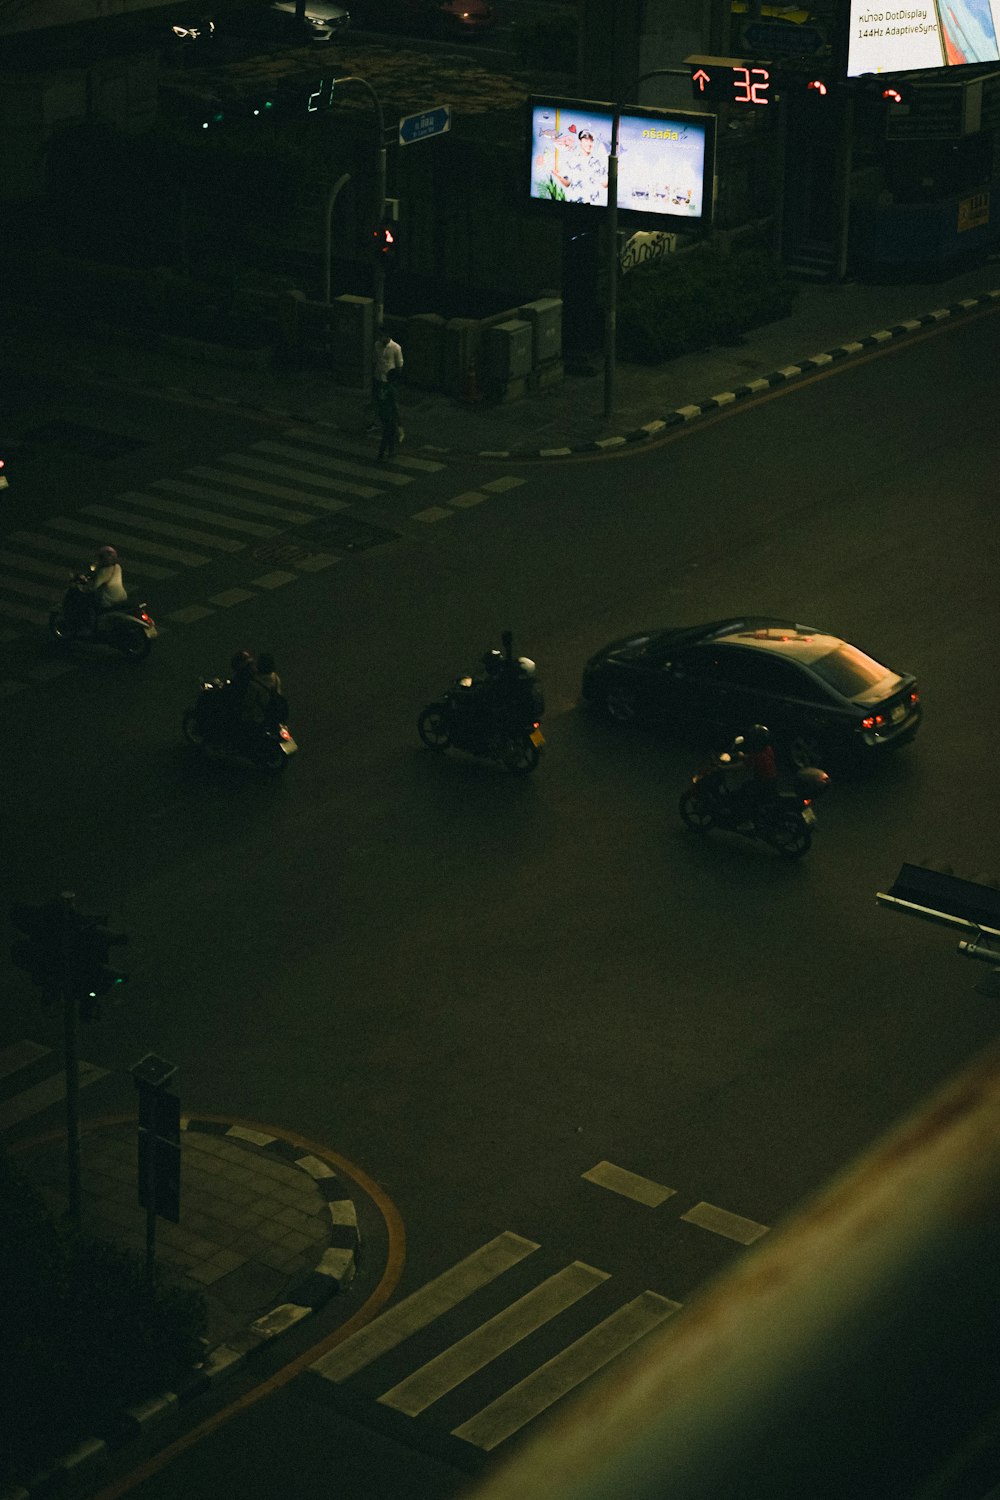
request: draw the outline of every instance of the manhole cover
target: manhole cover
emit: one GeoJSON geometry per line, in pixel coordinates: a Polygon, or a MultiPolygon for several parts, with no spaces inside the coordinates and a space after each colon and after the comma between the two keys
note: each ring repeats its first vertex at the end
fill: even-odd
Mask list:
{"type": "Polygon", "coordinates": [[[143,441],[128,437],[121,434],[93,428],[63,420],[54,420],[30,432],[29,437],[36,442],[67,449],[100,459],[111,460],[130,453],[148,445],[143,441]]]}
{"type": "Polygon", "coordinates": [[[297,534],[344,552],[361,552],[399,538],[400,533],[352,517],[332,516],[319,519],[300,528],[297,534]]]}

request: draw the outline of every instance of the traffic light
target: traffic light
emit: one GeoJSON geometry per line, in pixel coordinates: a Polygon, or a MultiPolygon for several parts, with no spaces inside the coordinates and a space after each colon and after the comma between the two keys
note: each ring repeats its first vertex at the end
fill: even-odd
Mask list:
{"type": "Polygon", "coordinates": [[[380,260],[385,264],[389,264],[396,258],[398,233],[396,223],[389,221],[383,221],[373,232],[373,250],[376,260],[380,260]]]}
{"type": "Polygon", "coordinates": [[[105,918],[74,913],[69,938],[69,972],[73,998],[80,1001],[80,1012],[83,1019],[90,1020],[99,1015],[99,1000],[112,989],[126,982],[128,976],[109,964],[110,948],[127,944],[128,940],[126,934],[110,932],[104,925],[105,918]]]}
{"type": "Polygon", "coordinates": [[[20,903],[12,905],[10,914],[14,925],[27,937],[11,945],[11,957],[15,965],[29,974],[34,985],[43,990],[45,1001],[56,1001],[64,982],[63,936],[64,910],[61,901],[53,900],[36,907],[20,903]]]}

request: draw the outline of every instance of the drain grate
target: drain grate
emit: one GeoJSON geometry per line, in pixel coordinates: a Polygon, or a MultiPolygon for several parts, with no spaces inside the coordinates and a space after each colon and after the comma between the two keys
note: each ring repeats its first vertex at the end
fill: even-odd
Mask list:
{"type": "Polygon", "coordinates": [[[89,457],[110,460],[126,455],[147,446],[145,441],[63,420],[53,420],[43,426],[32,430],[28,435],[34,442],[62,448],[81,453],[89,457]]]}
{"type": "Polygon", "coordinates": [[[344,552],[360,552],[397,540],[401,533],[358,519],[339,515],[321,518],[298,529],[297,534],[344,552]]]}
{"type": "Polygon", "coordinates": [[[262,561],[285,562],[298,560],[309,555],[308,549],[294,542],[275,541],[262,543],[253,547],[250,554],[255,560],[262,561]]]}

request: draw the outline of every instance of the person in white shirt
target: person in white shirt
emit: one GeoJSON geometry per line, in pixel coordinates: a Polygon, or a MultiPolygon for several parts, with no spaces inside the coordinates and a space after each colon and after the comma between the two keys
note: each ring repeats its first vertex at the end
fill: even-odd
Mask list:
{"type": "Polygon", "coordinates": [[[390,379],[395,380],[403,368],[403,355],[399,343],[392,339],[385,328],[380,328],[375,339],[373,358],[373,382],[376,387],[375,395],[378,385],[390,379]]]}
{"type": "Polygon", "coordinates": [[[122,570],[116,550],[110,546],[101,547],[90,569],[83,598],[87,604],[89,617],[85,623],[92,629],[96,628],[98,614],[126,602],[128,597],[124,587],[122,570]]]}

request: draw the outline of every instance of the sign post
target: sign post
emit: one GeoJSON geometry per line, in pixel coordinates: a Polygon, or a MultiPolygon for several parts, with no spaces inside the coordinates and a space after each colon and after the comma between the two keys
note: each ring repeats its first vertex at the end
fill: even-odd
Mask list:
{"type": "Polygon", "coordinates": [[[155,1228],[157,1214],[174,1223],[179,1222],[180,1152],[180,1104],[178,1096],[166,1092],[166,1087],[177,1071],[177,1067],[150,1052],[130,1070],[139,1092],[138,1171],[138,1201],[146,1210],[146,1282],[151,1288],[155,1278],[155,1228]]]}

